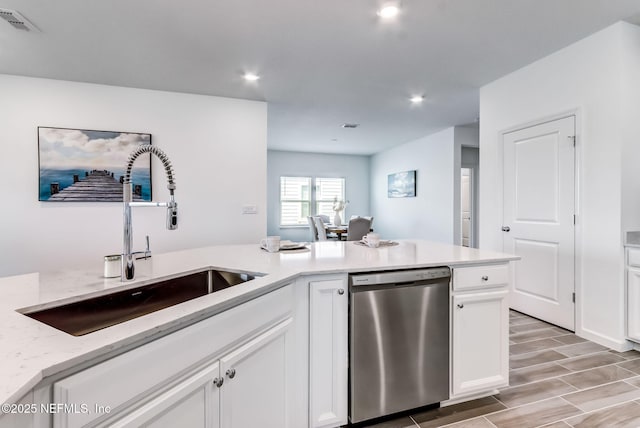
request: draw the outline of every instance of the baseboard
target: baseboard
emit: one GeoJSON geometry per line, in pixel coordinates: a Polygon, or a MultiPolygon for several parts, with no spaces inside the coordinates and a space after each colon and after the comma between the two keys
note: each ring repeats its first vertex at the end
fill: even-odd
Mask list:
{"type": "Polygon", "coordinates": [[[491,390],[463,396],[461,396],[441,402],[439,406],[444,407],[481,398],[497,394],[500,392],[496,389],[491,390]]]}
{"type": "Polygon", "coordinates": [[[627,351],[633,349],[632,343],[624,339],[620,340],[598,333],[588,329],[582,329],[576,333],[578,336],[596,343],[607,347],[619,352],[627,351]]]}

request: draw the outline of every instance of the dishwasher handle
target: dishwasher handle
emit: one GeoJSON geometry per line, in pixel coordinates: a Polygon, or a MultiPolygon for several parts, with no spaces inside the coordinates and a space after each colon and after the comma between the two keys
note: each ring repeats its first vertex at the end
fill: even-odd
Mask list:
{"type": "Polygon", "coordinates": [[[378,284],[366,286],[351,286],[350,291],[351,295],[355,294],[369,292],[374,292],[380,290],[384,290],[389,291],[394,290],[398,290],[421,287],[431,288],[442,287],[449,288],[449,280],[438,279],[438,280],[427,280],[394,284],[378,284]]]}
{"type": "Polygon", "coordinates": [[[436,268],[405,270],[380,272],[378,273],[374,272],[362,274],[355,274],[349,275],[349,282],[352,287],[369,286],[378,286],[382,285],[393,286],[397,284],[426,283],[435,281],[440,282],[444,281],[449,282],[451,275],[451,271],[449,267],[438,267],[436,268]]]}

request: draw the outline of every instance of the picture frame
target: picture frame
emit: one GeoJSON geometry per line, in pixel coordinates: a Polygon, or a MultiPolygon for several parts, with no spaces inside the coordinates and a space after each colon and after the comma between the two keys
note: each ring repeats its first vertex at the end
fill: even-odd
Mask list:
{"type": "Polygon", "coordinates": [[[388,198],[399,198],[416,197],[416,170],[411,170],[390,174],[388,176],[388,198]]]}
{"type": "MultiPolygon", "coordinates": [[[[38,200],[44,202],[122,202],[124,175],[129,155],[135,148],[143,144],[151,144],[152,140],[151,134],[131,132],[88,130],[84,129],[49,127],[38,126],[37,130],[38,138],[38,153],[39,183],[38,200]]],[[[140,201],[152,201],[151,157],[148,152],[138,158],[133,166],[131,176],[133,187],[133,199],[140,201]]]]}

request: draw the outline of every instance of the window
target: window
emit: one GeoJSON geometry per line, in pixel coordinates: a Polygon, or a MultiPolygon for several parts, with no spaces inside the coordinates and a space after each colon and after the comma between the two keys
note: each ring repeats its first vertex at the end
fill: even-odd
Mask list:
{"type": "MultiPolygon", "coordinates": [[[[315,181],[316,196],[315,201],[315,215],[328,215],[332,221],[334,215],[333,206],[335,200],[345,201],[345,179],[341,178],[316,178],[315,181]]],[[[344,209],[339,213],[344,219],[344,209]]]]}
{"type": "Polygon", "coordinates": [[[311,177],[281,177],[280,182],[280,213],[281,211],[280,222],[281,225],[300,225],[307,224],[307,218],[310,214],[311,204],[311,177]]]}
{"type": "MultiPolygon", "coordinates": [[[[345,178],[300,177],[280,177],[280,226],[300,226],[308,224],[307,216],[313,215],[327,215],[331,220],[334,214],[333,205],[335,200],[345,200],[345,178]]],[[[344,217],[344,211],[340,213],[344,217]]]]}

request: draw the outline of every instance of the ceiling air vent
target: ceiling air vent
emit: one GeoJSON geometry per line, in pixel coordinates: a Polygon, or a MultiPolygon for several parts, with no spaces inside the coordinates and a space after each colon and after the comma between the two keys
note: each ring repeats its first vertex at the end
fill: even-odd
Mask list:
{"type": "Polygon", "coordinates": [[[28,31],[34,31],[39,32],[39,30],[30,22],[16,11],[8,9],[4,9],[0,8],[0,17],[5,20],[15,28],[18,29],[28,31]]]}
{"type": "Polygon", "coordinates": [[[344,128],[348,128],[353,129],[358,127],[359,125],[360,124],[352,123],[345,123],[341,126],[344,128]]]}

